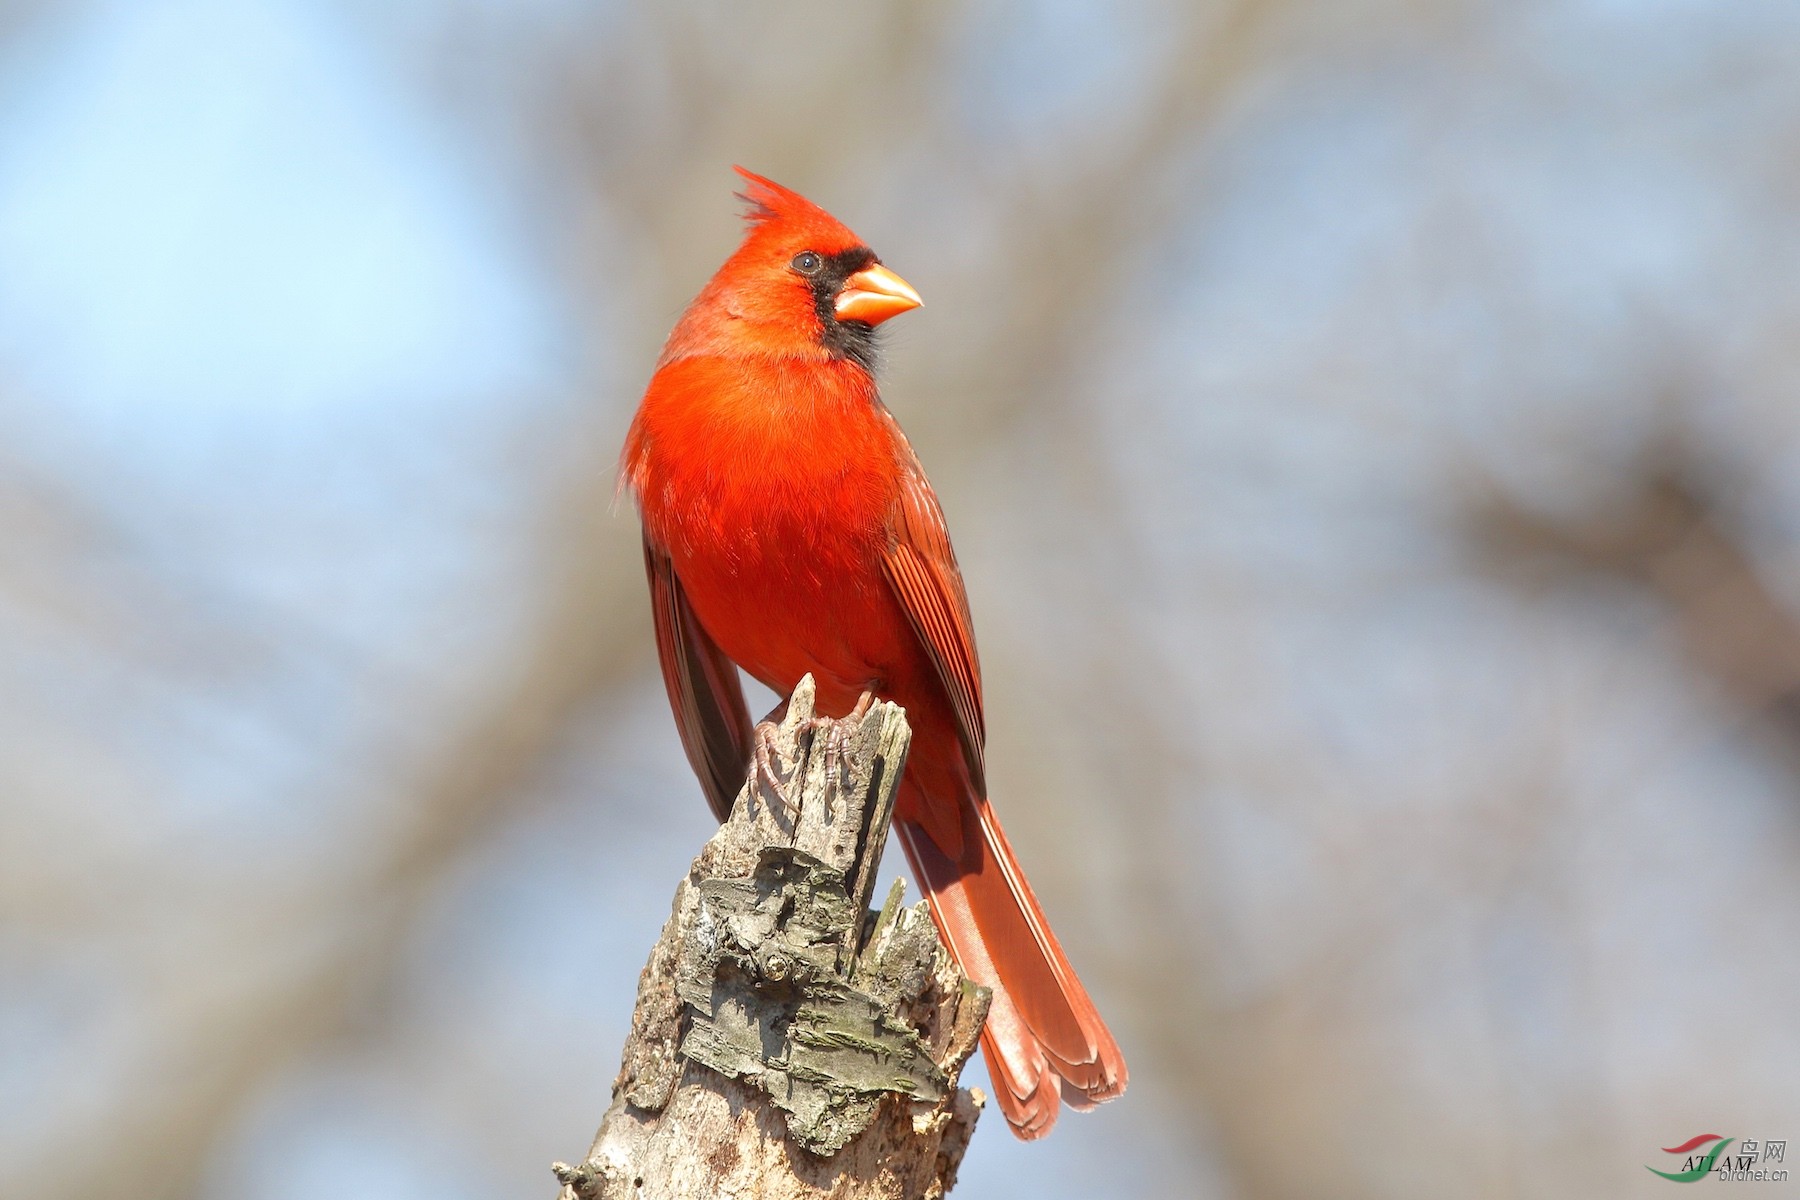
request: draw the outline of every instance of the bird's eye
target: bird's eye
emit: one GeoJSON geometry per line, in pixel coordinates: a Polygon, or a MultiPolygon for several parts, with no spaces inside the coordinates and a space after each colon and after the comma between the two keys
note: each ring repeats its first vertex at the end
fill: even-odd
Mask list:
{"type": "Polygon", "coordinates": [[[794,270],[808,276],[816,274],[823,267],[823,258],[817,253],[809,250],[801,252],[791,261],[791,265],[794,270]]]}

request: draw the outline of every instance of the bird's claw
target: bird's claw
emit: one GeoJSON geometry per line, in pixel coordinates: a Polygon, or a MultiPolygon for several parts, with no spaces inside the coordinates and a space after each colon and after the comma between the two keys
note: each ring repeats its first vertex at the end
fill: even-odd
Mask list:
{"type": "Polygon", "coordinates": [[[871,708],[875,698],[872,692],[864,691],[851,711],[844,718],[815,717],[812,723],[815,733],[822,730],[824,734],[823,754],[826,777],[830,779],[841,776],[842,765],[848,755],[851,732],[859,725],[871,708]]]}
{"type": "Polygon", "coordinates": [[[779,725],[773,721],[765,720],[756,724],[753,731],[754,757],[756,776],[766,789],[780,801],[791,819],[797,818],[799,811],[798,806],[788,792],[788,788],[776,766],[774,759],[776,743],[781,731],[779,725]]]}

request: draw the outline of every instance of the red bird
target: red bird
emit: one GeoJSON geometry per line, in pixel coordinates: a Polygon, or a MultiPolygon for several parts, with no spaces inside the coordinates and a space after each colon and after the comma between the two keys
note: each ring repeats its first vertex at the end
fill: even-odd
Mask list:
{"type": "Polygon", "coordinates": [[[907,439],[878,396],[874,372],[876,325],[921,303],[917,293],[838,220],[789,189],[738,168],[747,185],[747,236],[675,324],[628,434],[621,471],[639,506],[662,671],[686,752],[720,819],[726,818],[754,752],[755,736],[734,664],[783,696],[811,672],[820,713],[843,715],[869,692],[903,705],[915,734],[896,805],[895,826],[943,939],[967,975],[995,991],[982,1042],[1002,1114],[1022,1139],[1047,1133],[1062,1101],[1083,1109],[1123,1093],[1128,1073],[1119,1049],[1064,955],[986,798],[980,671],[965,591],[939,504],[907,439]]]}

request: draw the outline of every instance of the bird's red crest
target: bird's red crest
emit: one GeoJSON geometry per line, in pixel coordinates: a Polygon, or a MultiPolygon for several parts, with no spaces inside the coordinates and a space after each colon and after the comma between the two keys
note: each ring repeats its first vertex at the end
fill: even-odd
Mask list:
{"type": "Polygon", "coordinates": [[[737,193],[747,206],[744,216],[752,233],[765,227],[810,234],[819,244],[813,247],[822,252],[859,245],[860,241],[855,234],[825,210],[796,192],[739,166],[734,166],[734,170],[746,183],[745,191],[737,193]]]}

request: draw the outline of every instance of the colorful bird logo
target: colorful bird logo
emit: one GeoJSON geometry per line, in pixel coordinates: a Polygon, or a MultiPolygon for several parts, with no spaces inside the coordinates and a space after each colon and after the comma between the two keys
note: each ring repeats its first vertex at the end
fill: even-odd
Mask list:
{"type": "Polygon", "coordinates": [[[1699,1134],[1675,1147],[1662,1148],[1665,1154],[1690,1154],[1688,1169],[1678,1172],[1661,1171],[1653,1167],[1645,1167],[1655,1174],[1675,1182],[1694,1182],[1704,1178],[1711,1172],[1718,1157],[1734,1139],[1715,1134],[1699,1134]],[[1697,1161],[1691,1156],[1691,1152],[1709,1142],[1717,1142],[1705,1156],[1697,1161]]]}

